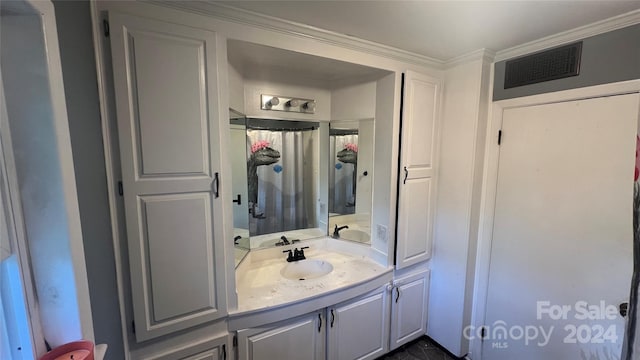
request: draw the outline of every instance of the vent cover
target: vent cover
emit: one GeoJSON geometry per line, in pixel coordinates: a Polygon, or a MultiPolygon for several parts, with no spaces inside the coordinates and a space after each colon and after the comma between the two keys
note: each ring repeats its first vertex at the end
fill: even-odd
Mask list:
{"type": "Polygon", "coordinates": [[[582,45],[582,41],[545,51],[515,59],[506,62],[504,87],[505,89],[563,78],[579,75],[582,45]]]}

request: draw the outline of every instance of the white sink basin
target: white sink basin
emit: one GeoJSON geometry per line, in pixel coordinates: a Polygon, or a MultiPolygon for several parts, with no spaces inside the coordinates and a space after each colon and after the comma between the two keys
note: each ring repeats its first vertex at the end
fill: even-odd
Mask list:
{"type": "Polygon", "coordinates": [[[289,263],[282,268],[280,272],[283,277],[292,280],[304,280],[317,278],[325,275],[333,271],[333,267],[330,263],[323,260],[315,259],[308,259],[289,263]]]}
{"type": "Polygon", "coordinates": [[[362,242],[369,242],[370,240],[370,235],[367,233],[363,231],[355,229],[345,229],[339,232],[340,236],[340,238],[353,241],[362,242]]]}

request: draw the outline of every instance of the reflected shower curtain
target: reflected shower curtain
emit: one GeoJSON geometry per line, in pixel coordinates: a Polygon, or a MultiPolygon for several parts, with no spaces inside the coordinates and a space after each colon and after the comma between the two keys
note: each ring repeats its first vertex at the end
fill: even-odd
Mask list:
{"type": "Polygon", "coordinates": [[[637,136],[635,173],[634,178],[633,219],[633,272],[629,302],[627,321],[622,355],[621,359],[626,360],[635,360],[640,359],[640,322],[638,318],[640,303],[640,180],[640,136],[637,136]]]}
{"type": "Polygon", "coordinates": [[[311,137],[309,133],[306,137],[304,131],[247,130],[248,149],[247,154],[251,155],[251,145],[263,141],[269,142],[269,146],[280,153],[280,158],[277,163],[257,167],[258,181],[258,190],[256,216],[250,216],[250,235],[258,235],[304,228],[308,227],[307,214],[304,194],[305,186],[311,186],[309,181],[306,185],[304,179],[313,179],[313,175],[307,174],[309,166],[305,167],[304,160],[304,149],[311,137]]]}
{"type": "Polygon", "coordinates": [[[351,214],[355,213],[355,193],[353,185],[353,176],[355,169],[354,164],[340,162],[337,157],[338,152],[346,148],[346,144],[351,144],[358,145],[358,135],[330,135],[330,147],[331,151],[330,158],[332,162],[329,173],[330,194],[329,205],[330,212],[340,214],[351,214]]]}

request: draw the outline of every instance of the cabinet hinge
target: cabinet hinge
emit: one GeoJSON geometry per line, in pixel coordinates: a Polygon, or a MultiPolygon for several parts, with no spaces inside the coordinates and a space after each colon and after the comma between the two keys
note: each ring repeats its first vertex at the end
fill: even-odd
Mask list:
{"type": "Polygon", "coordinates": [[[135,321],[132,321],[131,325],[132,327],[132,333],[135,334],[136,332],[135,321]]]}
{"type": "Polygon", "coordinates": [[[104,19],[103,22],[103,27],[104,35],[105,37],[109,37],[110,33],[109,23],[108,20],[104,19]]]}
{"type": "Polygon", "coordinates": [[[502,134],[502,130],[499,130],[498,133],[498,145],[501,145],[502,134]]]}
{"type": "Polygon", "coordinates": [[[233,347],[237,347],[238,345],[238,340],[237,335],[234,335],[233,338],[232,343],[233,347]]]}
{"type": "Polygon", "coordinates": [[[123,185],[122,181],[118,181],[118,194],[121,196],[123,196],[124,192],[123,185]]]}

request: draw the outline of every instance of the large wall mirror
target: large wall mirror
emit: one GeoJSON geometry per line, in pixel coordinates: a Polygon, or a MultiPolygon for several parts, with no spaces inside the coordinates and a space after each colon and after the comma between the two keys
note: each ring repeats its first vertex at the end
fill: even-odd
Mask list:
{"type": "Polygon", "coordinates": [[[372,196],[374,119],[364,119],[351,121],[332,121],[330,125],[329,156],[330,160],[328,181],[329,185],[329,232],[334,237],[364,243],[370,243],[371,235],[370,229],[372,196]]]}
{"type": "Polygon", "coordinates": [[[237,249],[253,249],[290,244],[298,241],[327,235],[327,188],[326,171],[322,171],[321,164],[328,163],[328,139],[329,127],[327,123],[300,121],[248,118],[234,111],[230,111],[231,147],[230,155],[232,166],[234,209],[234,243],[237,249]]]}

